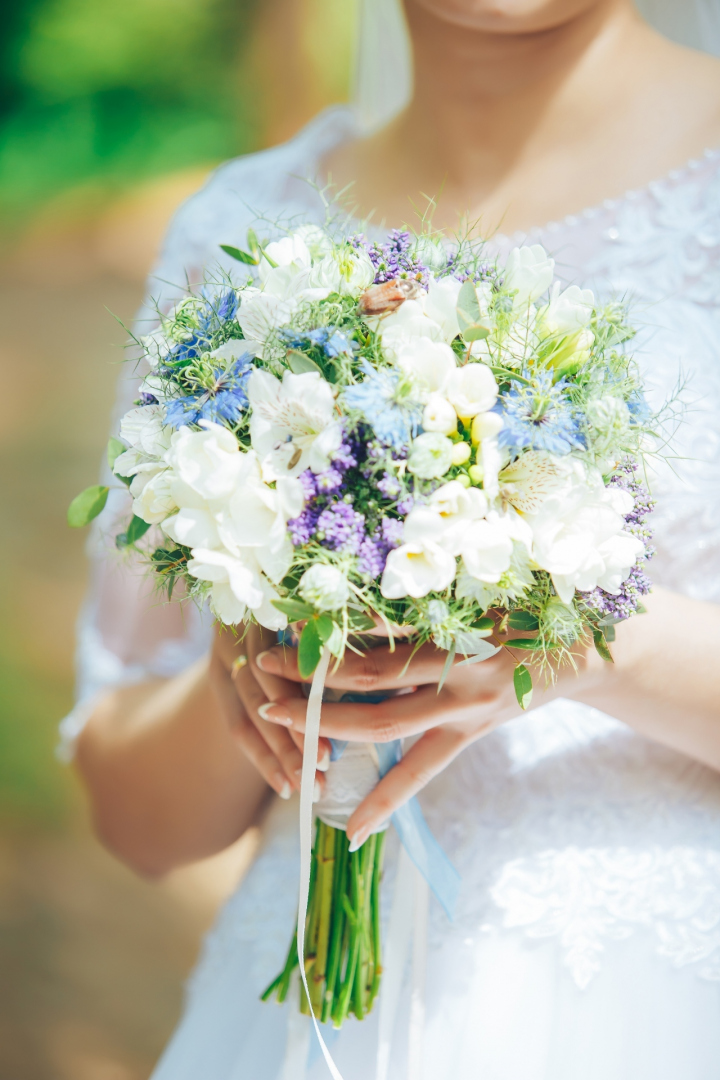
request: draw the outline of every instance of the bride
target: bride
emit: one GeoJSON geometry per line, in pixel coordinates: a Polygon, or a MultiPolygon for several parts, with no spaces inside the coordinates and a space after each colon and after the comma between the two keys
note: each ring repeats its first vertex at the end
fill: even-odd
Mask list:
{"type": "MultiPolygon", "coordinates": [[[[463,876],[456,919],[431,909],[422,1040],[408,1057],[407,993],[393,1029],[390,1076],[449,1080],[717,1080],[720,1070],[720,427],[720,64],[709,56],[673,43],[644,21],[630,0],[405,0],[414,71],[410,95],[408,37],[394,0],[365,4],[358,109],[328,109],[287,145],[225,164],[176,215],[150,291],[166,305],[221,257],[220,243],[240,243],[254,218],[323,220],[323,202],[304,176],[352,187],[359,214],[400,226],[425,192],[440,193],[433,223],[452,229],[460,216],[479,221],[493,255],[523,243],[543,243],[566,280],[632,299],[640,329],[635,350],[656,401],[667,397],[682,378],[690,405],[671,460],[653,478],[657,549],[647,613],[618,628],[613,667],[581,656],[578,674],[565,674],[519,718],[503,658],[454,671],[439,695],[421,695],[409,720],[406,697],[364,710],[345,704],[341,723],[326,720],[322,734],[364,740],[420,735],[411,751],[354,813],[347,830],[358,843],[399,804],[418,791],[430,826],[463,876]]],[[[259,630],[238,645],[214,632],[200,613],[155,605],[144,578],[108,555],[101,528],[96,534],[93,589],[81,628],[81,703],[65,725],[104,842],[140,873],[155,875],[225,848],[263,813],[261,853],[241,888],[222,912],[190,984],[185,1014],[154,1075],[154,1080],[320,1080],[328,1071],[295,1007],[261,1004],[257,997],[282,965],[295,910],[298,866],[296,801],[301,759],[303,700],[296,668],[259,630]]],[[[342,689],[415,688],[438,682],[444,658],[424,648],[403,676],[402,661],[381,647],[364,660],[350,656],[333,680],[342,689]]],[[[647,17],[680,40],[720,51],[720,3],[702,0],[644,0],[647,17]]],[[[344,1080],[375,1077],[377,1015],[326,1036],[344,1080]]],[[[131,400],[136,386],[128,377],[120,395],[131,400]]]]}

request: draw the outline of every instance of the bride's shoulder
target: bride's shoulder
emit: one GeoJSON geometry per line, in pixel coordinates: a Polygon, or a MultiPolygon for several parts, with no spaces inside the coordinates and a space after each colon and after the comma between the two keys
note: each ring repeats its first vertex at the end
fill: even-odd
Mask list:
{"type": "Polygon", "coordinates": [[[220,243],[244,245],[247,227],[257,221],[279,224],[295,215],[307,213],[319,199],[316,189],[308,181],[316,181],[320,163],[327,151],[351,135],[354,123],[353,114],[349,108],[339,106],[324,110],[291,139],[275,146],[229,160],[215,169],[200,189],[182,204],[175,214],[166,235],[162,260],[200,267],[218,256],[220,243]]]}

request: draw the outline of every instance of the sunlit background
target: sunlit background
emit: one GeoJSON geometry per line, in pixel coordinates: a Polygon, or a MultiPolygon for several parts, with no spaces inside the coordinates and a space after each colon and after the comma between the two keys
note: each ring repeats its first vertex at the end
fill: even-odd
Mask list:
{"type": "Polygon", "coordinates": [[[56,725],[72,701],[73,626],[85,585],[83,538],[65,526],[65,509],[72,495],[94,480],[103,450],[124,335],[111,313],[127,323],[140,302],[143,283],[171,213],[220,160],[288,138],[323,105],[347,98],[355,14],[354,0],[20,0],[2,5],[0,48],[0,362],[3,392],[0,431],[0,560],[3,614],[0,624],[0,1080],[145,1080],[180,1011],[182,983],[194,961],[202,932],[252,855],[253,836],[223,856],[177,873],[158,886],[140,882],[102,851],[90,834],[81,794],[70,772],[54,760],[56,725]]]}

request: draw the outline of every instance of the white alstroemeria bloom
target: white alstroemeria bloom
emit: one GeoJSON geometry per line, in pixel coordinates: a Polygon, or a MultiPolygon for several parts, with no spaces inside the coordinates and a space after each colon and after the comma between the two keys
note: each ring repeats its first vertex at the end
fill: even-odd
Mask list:
{"type": "MultiPolygon", "coordinates": [[[[541,316],[544,326],[550,333],[558,335],[571,335],[587,329],[591,321],[595,304],[595,298],[592,290],[571,286],[561,292],[560,282],[554,282],[548,305],[542,312],[541,316]]],[[[591,334],[590,345],[594,339],[591,334]]]]}
{"type": "Polygon", "coordinates": [[[136,474],[130,487],[130,492],[134,496],[133,507],[133,514],[151,525],[160,523],[176,509],[170,482],[171,476],[169,469],[152,466],[142,466],[140,471],[136,474]]]}
{"type": "Polygon", "coordinates": [[[511,509],[504,513],[490,510],[486,519],[472,524],[465,534],[461,552],[464,568],[471,577],[486,584],[496,584],[509,569],[512,561],[516,543],[522,544],[528,552],[532,541],[532,533],[529,526],[511,509]]]}
{"type": "Polygon", "coordinates": [[[405,520],[403,534],[404,543],[389,553],[381,583],[381,594],[389,599],[398,599],[405,596],[422,597],[433,591],[443,591],[453,582],[456,569],[456,558],[441,545],[445,524],[438,513],[422,506],[413,509],[405,520]]]}
{"type": "Polygon", "coordinates": [[[454,352],[447,344],[427,338],[420,338],[401,346],[397,353],[396,363],[411,379],[416,389],[417,400],[426,403],[431,395],[443,389],[449,378],[456,369],[456,360],[454,352]]]}
{"type": "Polygon", "coordinates": [[[573,473],[581,468],[572,457],[558,458],[544,451],[527,451],[513,462],[502,469],[499,476],[499,494],[503,504],[509,504],[523,515],[537,514],[547,499],[563,490],[572,480],[573,473]]]}
{"type": "Polygon", "coordinates": [[[449,438],[439,432],[424,432],[413,441],[408,459],[408,471],[423,479],[431,479],[443,477],[453,464],[453,444],[449,438]]]}
{"type": "Polygon", "coordinates": [[[513,305],[517,308],[523,308],[534,302],[546,292],[552,284],[555,263],[540,244],[514,248],[508,257],[504,273],[504,287],[516,293],[513,305]]]}
{"type": "Polygon", "coordinates": [[[192,557],[188,562],[188,573],[199,580],[211,582],[210,605],[217,618],[227,625],[235,625],[245,620],[250,610],[260,624],[271,630],[281,630],[287,626],[287,618],[273,606],[272,600],[279,598],[277,593],[263,576],[252,559],[241,559],[223,550],[198,548],[192,550],[192,557]]]}
{"type": "Polygon", "coordinates": [[[578,464],[567,485],[545,500],[537,513],[526,518],[533,532],[532,555],[537,565],[550,573],[558,596],[566,605],[572,601],[575,590],[588,591],[598,586],[616,595],[635,562],[644,550],[643,542],[625,531],[624,515],[632,509],[632,498],[625,492],[603,486],[601,473],[578,464]]]}
{"type": "Polygon", "coordinates": [[[264,478],[270,482],[284,476],[297,476],[308,467],[317,473],[328,467],[332,453],[339,448],[342,438],[342,426],[336,418],[335,401],[332,387],[316,372],[297,374],[286,371],[281,381],[267,371],[253,370],[248,381],[247,392],[252,411],[250,429],[252,445],[261,460],[264,478]]]}
{"type": "Polygon", "coordinates": [[[203,500],[226,499],[235,490],[242,467],[243,457],[234,435],[221,425],[201,420],[202,431],[195,431],[184,426],[173,434],[170,448],[165,457],[166,462],[174,472],[173,485],[179,505],[199,506],[197,495],[203,500]],[[183,491],[181,485],[190,489],[194,495],[183,491]]]}
{"type": "Polygon", "coordinates": [[[164,405],[158,404],[138,407],[130,410],[122,419],[120,425],[120,437],[129,444],[129,449],[120,454],[114,463],[113,470],[118,476],[131,476],[137,473],[141,465],[161,461],[169,447],[173,429],[164,425],[165,411],[164,405]]]}
{"type": "Polygon", "coordinates": [[[344,607],[350,597],[350,590],[346,575],[338,568],[329,564],[316,563],[305,572],[299,582],[298,590],[303,599],[319,611],[335,611],[344,607]]]}
{"type": "Polygon", "coordinates": [[[398,309],[378,322],[378,332],[386,355],[391,359],[396,359],[404,345],[415,345],[421,338],[439,342],[445,341],[442,326],[425,314],[424,303],[425,297],[421,298],[405,300],[398,309]]]}
{"type": "Polygon", "coordinates": [[[452,371],[444,386],[444,393],[460,417],[464,420],[474,417],[478,414],[488,412],[496,402],[498,394],[498,386],[494,375],[486,364],[471,362],[452,371]]]}
{"type": "Polygon", "coordinates": [[[424,306],[426,316],[440,326],[446,343],[450,343],[459,335],[460,331],[457,315],[457,302],[462,283],[454,277],[445,277],[439,280],[431,277],[429,283],[428,291],[424,306]]]}
{"type": "Polygon", "coordinates": [[[454,408],[443,394],[435,392],[430,394],[423,412],[422,426],[425,431],[439,432],[445,435],[451,435],[457,431],[457,415],[454,408]]]}

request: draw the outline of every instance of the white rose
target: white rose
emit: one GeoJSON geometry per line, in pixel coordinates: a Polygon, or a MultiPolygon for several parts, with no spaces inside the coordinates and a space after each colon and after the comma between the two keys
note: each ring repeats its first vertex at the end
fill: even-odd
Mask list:
{"type": "Polygon", "coordinates": [[[441,327],[444,340],[448,343],[452,342],[460,333],[460,329],[457,316],[457,305],[458,295],[463,283],[452,277],[446,277],[439,280],[431,278],[425,303],[425,312],[427,317],[435,322],[441,327]]]}
{"type": "Polygon", "coordinates": [[[420,401],[427,400],[429,395],[442,389],[449,377],[456,370],[456,361],[454,352],[447,344],[426,338],[419,338],[412,342],[402,345],[397,354],[397,364],[412,380],[417,390],[417,395],[420,401]]]}
{"type": "Polygon", "coordinates": [[[162,328],[159,328],[149,334],[141,337],[140,341],[145,353],[146,358],[151,368],[154,369],[166,358],[172,347],[173,343],[169,342],[162,328]]]}
{"type": "Polygon", "coordinates": [[[234,435],[223,426],[202,420],[203,431],[194,431],[185,426],[173,434],[166,460],[180,481],[204,499],[212,500],[229,496],[235,488],[242,466],[243,458],[234,435]]]}
{"type": "Polygon", "coordinates": [[[161,469],[153,474],[149,479],[141,474],[134,479],[130,489],[135,497],[133,503],[133,514],[150,524],[158,524],[171,514],[176,508],[171,489],[170,482],[169,470],[161,469]]]}
{"type": "MultiPolygon", "coordinates": [[[[549,303],[542,313],[542,319],[545,326],[552,334],[563,335],[571,335],[586,329],[591,321],[594,309],[595,299],[592,290],[571,286],[562,292],[560,283],[556,282],[553,287],[549,303]]],[[[590,345],[595,340],[591,334],[590,345]]]]}
{"type": "Polygon", "coordinates": [[[498,388],[495,378],[489,367],[481,363],[469,363],[454,370],[450,375],[444,387],[445,394],[460,417],[467,419],[490,410],[497,400],[498,388]]]}
{"type": "Polygon", "coordinates": [[[430,479],[442,477],[451,468],[453,460],[453,444],[450,439],[438,432],[425,432],[417,437],[413,442],[408,460],[408,470],[415,475],[423,479],[430,479]]]}
{"type": "Polygon", "coordinates": [[[298,591],[305,601],[318,610],[323,611],[335,611],[345,606],[350,596],[350,591],[346,576],[336,567],[327,564],[317,563],[305,572],[299,582],[298,591]]]}
{"type": "Polygon", "coordinates": [[[345,294],[356,295],[373,284],[375,276],[375,268],[367,252],[362,249],[353,249],[348,246],[344,246],[336,251],[335,258],[340,277],[340,291],[345,294]]]}
{"type": "Polygon", "coordinates": [[[335,400],[332,388],[316,371],[297,375],[286,370],[281,381],[266,371],[253,370],[248,381],[247,392],[251,409],[250,430],[252,445],[261,460],[264,478],[269,481],[286,475],[297,476],[308,467],[318,473],[328,467],[331,454],[340,447],[342,436],[342,428],[335,415],[335,400]]]}
{"type": "Polygon", "coordinates": [[[632,503],[611,488],[605,489],[600,474],[589,469],[575,472],[565,487],[545,500],[536,514],[527,518],[533,533],[533,558],[539,567],[549,571],[560,600],[569,605],[576,590],[587,591],[600,587],[615,595],[644,548],[642,541],[626,532],[623,512],[627,512],[632,503]]]}
{"type": "Polygon", "coordinates": [[[516,307],[525,307],[536,300],[551,287],[554,273],[554,262],[541,245],[514,248],[508,257],[504,274],[504,287],[516,293],[514,303],[516,307]]]}
{"type": "Polygon", "coordinates": [[[422,424],[425,431],[439,432],[445,435],[453,434],[457,429],[457,416],[454,408],[442,394],[436,392],[430,395],[424,409],[422,424]]]}

